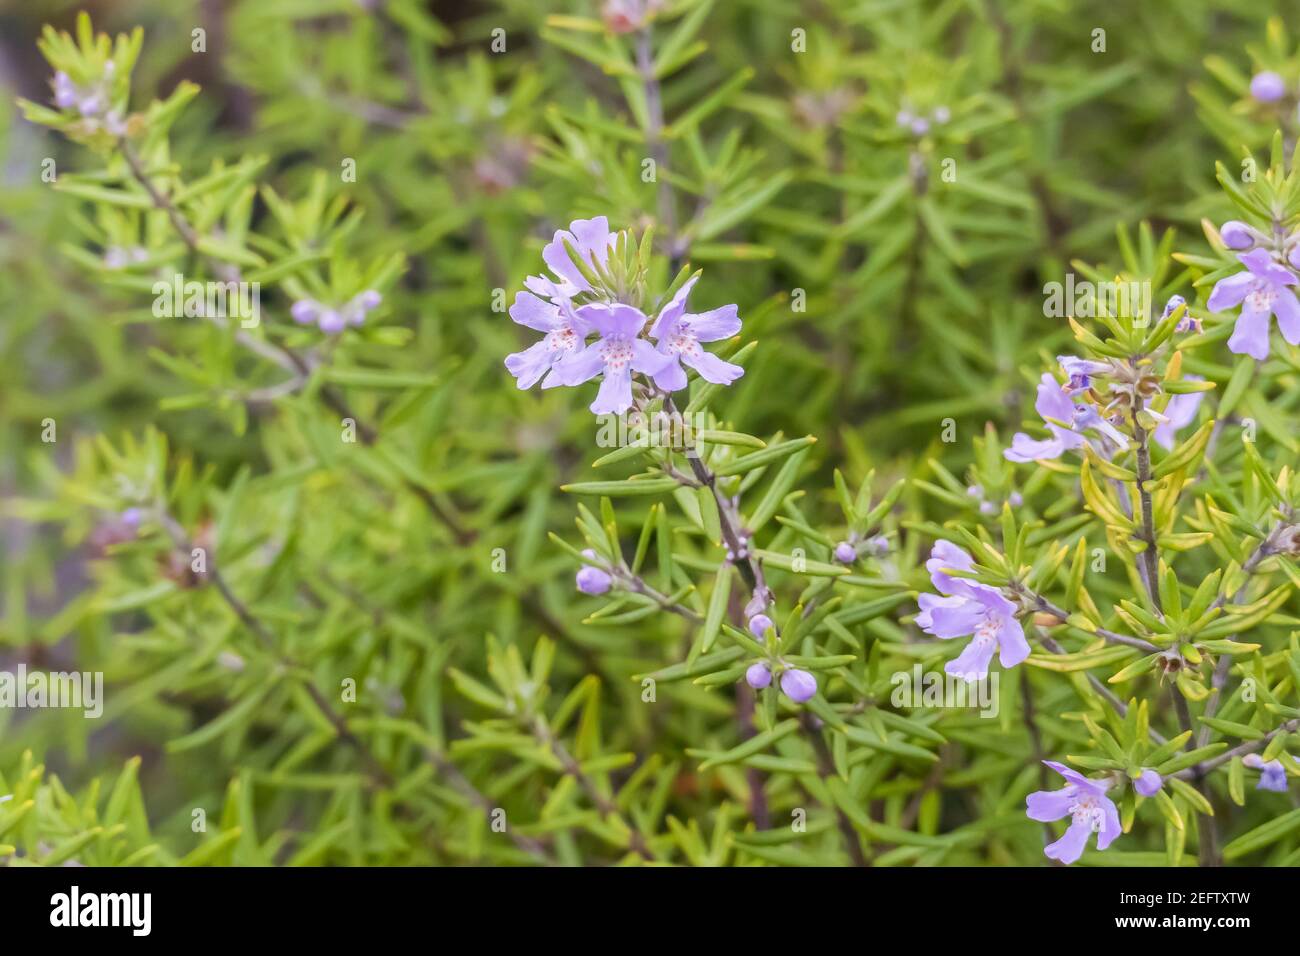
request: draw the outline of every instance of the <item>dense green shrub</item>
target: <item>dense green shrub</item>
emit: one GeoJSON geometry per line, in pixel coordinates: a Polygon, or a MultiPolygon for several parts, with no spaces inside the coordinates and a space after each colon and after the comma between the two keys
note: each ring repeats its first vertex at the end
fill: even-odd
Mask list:
{"type": "Polygon", "coordinates": [[[16,863],[419,864],[1040,864],[1047,855],[1093,865],[1300,861],[1300,813],[1288,802],[1300,729],[1296,434],[1300,190],[1294,180],[1300,57],[1273,10],[1213,0],[1157,3],[636,0],[452,3],[261,0],[226,5],[108,4],[95,25],[65,5],[1,15],[3,68],[22,111],[1,113],[0,368],[1,672],[103,674],[102,716],[67,708],[0,709],[0,855],[16,863]]]}

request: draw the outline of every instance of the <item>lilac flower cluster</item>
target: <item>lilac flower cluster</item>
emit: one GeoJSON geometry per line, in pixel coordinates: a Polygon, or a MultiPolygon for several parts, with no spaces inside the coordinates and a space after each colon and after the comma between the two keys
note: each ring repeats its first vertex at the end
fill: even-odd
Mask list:
{"type": "Polygon", "coordinates": [[[601,376],[601,386],[589,409],[596,414],[621,414],[631,408],[633,374],[646,375],[665,394],[685,388],[688,379],[682,365],[693,368],[707,381],[728,386],[743,374],[743,369],[703,350],[702,343],[724,340],[739,333],[741,325],[736,304],[700,313],[687,312],[687,299],[699,276],[692,276],[659,311],[653,322],[639,307],[619,300],[609,289],[594,288],[570,256],[569,248],[598,271],[606,267],[619,234],[610,232],[606,216],[572,222],[568,230],[558,230],[541,255],[553,275],[529,276],[508,312],[514,322],[545,334],[541,340],[525,350],[508,356],[504,363],[522,390],[541,382],[541,387],[576,386],[601,376]]]}
{"type": "Polygon", "coordinates": [[[998,588],[967,579],[951,577],[948,571],[970,571],[976,563],[968,552],[948,540],[938,540],[933,547],[926,568],[939,595],[921,594],[918,600],[920,611],[915,623],[925,632],[944,640],[967,636],[974,637],[960,655],[945,665],[945,672],[971,682],[987,677],[990,662],[995,650],[1003,667],[1011,667],[1023,662],[1031,653],[1021,625],[1016,617],[1017,605],[1006,598],[998,588]]]}
{"type": "Polygon", "coordinates": [[[366,290],[356,295],[341,307],[327,306],[311,298],[297,300],[291,308],[291,315],[294,321],[301,325],[316,324],[321,331],[331,335],[338,334],[349,326],[359,326],[363,324],[367,315],[382,303],[382,295],[374,290],[366,290]]]}

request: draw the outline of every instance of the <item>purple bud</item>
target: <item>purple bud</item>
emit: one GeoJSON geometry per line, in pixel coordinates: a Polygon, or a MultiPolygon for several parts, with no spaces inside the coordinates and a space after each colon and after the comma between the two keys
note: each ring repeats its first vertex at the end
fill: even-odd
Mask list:
{"type": "Polygon", "coordinates": [[[983,494],[983,488],[979,485],[972,485],[967,487],[966,493],[969,497],[976,498],[980,498],[983,494]]]}
{"type": "Polygon", "coordinates": [[[143,514],[140,508],[133,507],[125,510],[119,516],[121,521],[126,525],[133,528],[139,527],[143,514]]]}
{"type": "Polygon", "coordinates": [[[857,559],[857,553],[855,547],[847,541],[843,541],[836,545],[834,552],[834,556],[836,560],[844,564],[853,564],[857,559]]]}
{"type": "Polygon", "coordinates": [[[346,319],[343,314],[334,309],[325,309],[320,312],[318,323],[320,330],[329,334],[335,334],[342,331],[346,325],[346,319]]]}
{"type": "Polygon", "coordinates": [[[900,110],[896,115],[896,122],[899,127],[907,127],[911,125],[916,117],[908,110],[900,110]]]}
{"type": "Polygon", "coordinates": [[[65,109],[70,108],[75,104],[77,97],[76,89],[69,76],[64,71],[59,71],[55,74],[53,87],[55,104],[60,108],[65,109]]]}
{"type": "Polygon", "coordinates": [[[1007,498],[1012,507],[1020,507],[1023,503],[1023,496],[1018,491],[1012,491],[1007,498]]]}
{"type": "Polygon", "coordinates": [[[939,106],[932,113],[933,118],[937,123],[942,124],[947,123],[951,117],[950,110],[945,106],[939,106]]]}
{"type": "Polygon", "coordinates": [[[1180,295],[1175,294],[1167,301],[1162,313],[1162,318],[1166,318],[1172,314],[1176,309],[1186,304],[1186,300],[1180,295]]]}
{"type": "Polygon", "coordinates": [[[302,299],[294,302],[290,310],[290,314],[294,321],[300,324],[309,324],[315,321],[318,310],[318,304],[309,299],[302,299]]]}
{"type": "Polygon", "coordinates": [[[1264,71],[1255,75],[1250,82],[1250,92],[1253,98],[1261,102],[1273,102],[1282,98],[1285,93],[1285,82],[1280,75],[1272,71],[1264,71]]]}
{"type": "Polygon", "coordinates": [[[754,636],[760,639],[764,638],[767,632],[774,624],[767,615],[759,613],[751,617],[748,622],[748,629],[754,636]]]}
{"type": "Polygon", "coordinates": [[[588,595],[596,596],[601,595],[609,591],[612,583],[612,578],[607,572],[592,566],[584,566],[577,572],[576,579],[577,589],[588,595]]]}
{"type": "Polygon", "coordinates": [[[377,290],[366,290],[360,294],[358,298],[361,305],[365,310],[372,310],[382,303],[382,296],[377,290]]]}
{"type": "Polygon", "coordinates": [[[888,553],[889,549],[889,542],[887,536],[880,534],[869,539],[867,543],[873,555],[880,556],[888,553]]]}
{"type": "Polygon", "coordinates": [[[915,135],[920,136],[924,135],[929,131],[930,127],[929,121],[923,118],[916,118],[911,124],[911,132],[915,135]]]}
{"type": "Polygon", "coordinates": [[[980,513],[986,515],[992,515],[997,513],[997,507],[991,501],[984,501],[980,503],[979,508],[980,513]]]}
{"type": "Polygon", "coordinates": [[[747,670],[745,675],[748,685],[755,689],[760,689],[765,688],[770,685],[772,676],[767,664],[758,662],[751,665],[747,670]]]}
{"type": "Polygon", "coordinates": [[[1227,247],[1236,250],[1246,250],[1253,246],[1255,241],[1254,236],[1249,226],[1240,221],[1233,220],[1224,223],[1220,230],[1220,235],[1227,247]]]}
{"type": "Polygon", "coordinates": [[[1146,768],[1134,782],[1134,788],[1141,795],[1145,797],[1152,797],[1163,787],[1163,781],[1162,776],[1152,769],[1146,768]]]}
{"type": "Polygon", "coordinates": [[[787,669],[780,678],[781,691],[795,703],[803,703],[809,700],[817,691],[817,683],[815,677],[809,672],[796,669],[787,669]]]}

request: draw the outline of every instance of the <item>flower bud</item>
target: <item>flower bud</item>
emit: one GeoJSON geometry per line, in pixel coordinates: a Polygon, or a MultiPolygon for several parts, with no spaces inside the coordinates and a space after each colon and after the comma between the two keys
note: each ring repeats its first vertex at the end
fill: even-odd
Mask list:
{"type": "Polygon", "coordinates": [[[746,680],[750,687],[757,689],[763,689],[770,685],[772,675],[767,665],[762,662],[756,662],[747,669],[745,676],[746,680]]]}
{"type": "Polygon", "coordinates": [[[318,326],[320,330],[329,334],[336,334],[344,329],[347,323],[344,315],[336,309],[323,309],[319,315],[318,326]]]}
{"type": "Polygon", "coordinates": [[[847,541],[843,541],[836,545],[834,552],[834,556],[836,560],[844,564],[851,564],[855,562],[857,558],[857,553],[855,547],[847,541]]]}
{"type": "Polygon", "coordinates": [[[1243,222],[1233,220],[1224,223],[1220,230],[1220,235],[1227,247],[1236,250],[1245,250],[1254,245],[1254,237],[1249,227],[1243,222]]]}
{"type": "Polygon", "coordinates": [[[768,630],[773,627],[773,623],[767,615],[759,613],[751,617],[748,622],[748,628],[751,633],[760,640],[764,638],[768,630]]]}
{"type": "Polygon", "coordinates": [[[309,299],[296,300],[291,307],[290,312],[291,316],[296,323],[301,324],[309,324],[315,321],[318,311],[318,304],[309,299]]]}
{"type": "Polygon", "coordinates": [[[809,700],[817,691],[817,682],[814,676],[809,672],[796,669],[788,669],[781,675],[780,684],[782,692],[793,701],[797,703],[803,703],[809,700]]]}
{"type": "Polygon", "coordinates": [[[1134,782],[1134,788],[1141,795],[1145,797],[1152,797],[1163,787],[1163,780],[1161,775],[1154,770],[1146,767],[1134,782]]]}
{"type": "Polygon", "coordinates": [[[584,566],[576,573],[576,583],[577,589],[588,595],[595,596],[601,595],[609,591],[612,584],[612,578],[607,572],[592,566],[584,566]]]}
{"type": "Polygon", "coordinates": [[[1253,98],[1261,102],[1274,102],[1282,98],[1285,93],[1285,82],[1280,75],[1272,71],[1264,71],[1255,75],[1250,82],[1250,93],[1253,98]]]}

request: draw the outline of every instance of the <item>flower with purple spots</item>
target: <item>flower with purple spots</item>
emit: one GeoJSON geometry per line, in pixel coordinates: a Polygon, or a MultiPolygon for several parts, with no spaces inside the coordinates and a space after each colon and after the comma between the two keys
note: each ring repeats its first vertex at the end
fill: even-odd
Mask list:
{"type": "Polygon", "coordinates": [[[700,344],[729,338],[739,333],[741,326],[737,306],[732,304],[703,313],[695,314],[686,312],[687,299],[698,278],[698,273],[688,280],[662,308],[648,334],[657,341],[657,349],[665,358],[664,368],[654,375],[655,385],[670,393],[686,387],[687,378],[681,364],[692,367],[707,381],[716,384],[729,385],[743,375],[743,368],[723,360],[703,350],[700,344]]]}
{"type": "Polygon", "coordinates": [[[1097,833],[1097,850],[1105,850],[1122,832],[1118,811],[1113,801],[1106,796],[1109,781],[1089,779],[1060,763],[1044,761],[1046,765],[1065,778],[1068,784],[1058,791],[1038,791],[1029,795],[1026,801],[1027,815],[1030,819],[1042,822],[1052,822],[1069,817],[1071,822],[1062,838],[1044,848],[1046,857],[1068,864],[1075,862],[1081,857],[1089,836],[1097,833]]]}
{"type": "Polygon", "coordinates": [[[997,588],[967,579],[953,577],[947,572],[971,570],[975,560],[965,551],[950,541],[940,540],[935,543],[926,566],[934,586],[942,595],[921,594],[918,601],[921,612],[915,621],[923,631],[944,640],[968,636],[974,637],[960,655],[945,665],[945,672],[972,682],[986,677],[993,654],[997,650],[1002,667],[1011,667],[1023,662],[1030,652],[1022,627],[1015,615],[1016,605],[1005,597],[997,588]]]}
{"type": "Polygon", "coordinates": [[[1269,317],[1276,316],[1283,338],[1291,345],[1300,344],[1300,302],[1290,287],[1300,282],[1292,272],[1274,261],[1267,250],[1258,248],[1236,256],[1248,269],[1222,279],[1214,286],[1207,304],[1210,311],[1219,312],[1241,305],[1242,309],[1228,343],[1229,350],[1237,354],[1246,354],[1261,361],[1269,356],[1269,317]]]}

